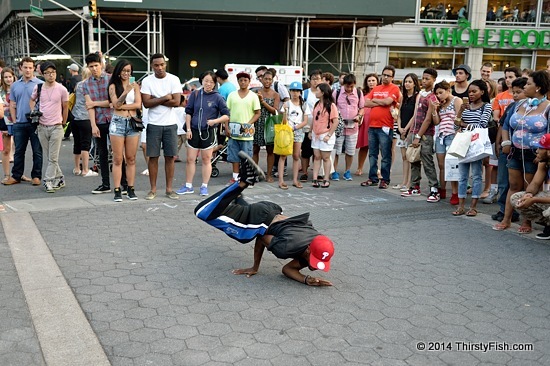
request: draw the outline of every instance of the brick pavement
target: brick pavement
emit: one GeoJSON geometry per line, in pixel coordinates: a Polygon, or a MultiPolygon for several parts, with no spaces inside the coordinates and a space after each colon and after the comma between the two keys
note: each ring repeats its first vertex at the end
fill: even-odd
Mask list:
{"type": "MultiPolygon", "coordinates": [[[[311,210],[314,226],[334,239],[337,245],[331,271],[323,276],[334,282],[334,288],[311,288],[285,278],[280,272],[283,262],[266,252],[259,274],[250,278],[232,275],[230,270],[252,264],[252,245],[240,245],[192,216],[192,209],[199,199],[198,195],[182,197],[178,202],[165,199],[111,204],[110,197],[77,196],[81,201],[70,208],[47,212],[41,204],[31,215],[113,365],[352,365],[357,364],[390,365],[550,365],[550,288],[547,283],[550,267],[547,259],[550,249],[546,243],[510,232],[493,232],[487,224],[487,216],[482,214],[477,218],[451,217],[448,203],[428,204],[422,199],[403,199],[394,191],[358,187],[358,178],[352,182],[336,182],[329,190],[312,189],[282,191],[264,183],[245,193],[249,200],[271,199],[281,204],[287,215],[311,210]],[[531,342],[535,350],[522,352],[459,352],[457,342],[531,342]],[[434,347],[451,346],[453,350],[417,351],[418,342],[441,342],[434,347]]],[[[222,185],[228,172],[223,172],[211,189],[222,185]]],[[[482,212],[491,213],[495,206],[481,205],[482,212]]]]}

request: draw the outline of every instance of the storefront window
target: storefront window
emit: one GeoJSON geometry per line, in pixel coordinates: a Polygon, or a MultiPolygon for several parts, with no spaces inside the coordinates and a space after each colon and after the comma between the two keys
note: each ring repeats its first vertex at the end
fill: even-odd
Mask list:
{"type": "Polygon", "coordinates": [[[491,62],[493,65],[493,71],[502,71],[508,67],[517,67],[521,70],[525,68],[531,68],[532,53],[529,51],[519,51],[515,52],[511,50],[509,51],[501,50],[501,52],[507,52],[505,53],[500,53],[492,52],[485,50],[483,57],[483,62],[491,62]]]}
{"type": "Polygon", "coordinates": [[[547,69],[547,63],[549,59],[550,61],[550,52],[538,52],[538,56],[536,62],[536,66],[535,68],[536,70],[547,69]]]}
{"type": "Polygon", "coordinates": [[[468,18],[468,12],[467,1],[463,0],[449,0],[439,1],[421,0],[420,17],[421,21],[453,20],[457,20],[459,17],[468,18]]]}
{"type": "Polygon", "coordinates": [[[464,50],[443,48],[431,49],[430,52],[420,52],[415,48],[391,48],[389,55],[389,60],[390,64],[399,69],[418,68],[422,69],[430,67],[440,70],[451,70],[454,65],[458,65],[464,62],[464,50]]]}
{"type": "Polygon", "coordinates": [[[508,0],[489,0],[486,20],[491,23],[504,25],[512,23],[535,23],[536,20],[537,0],[518,0],[512,3],[508,0]]]}
{"type": "Polygon", "coordinates": [[[541,20],[541,24],[550,25],[550,0],[544,0],[543,2],[542,9],[541,20]]]}

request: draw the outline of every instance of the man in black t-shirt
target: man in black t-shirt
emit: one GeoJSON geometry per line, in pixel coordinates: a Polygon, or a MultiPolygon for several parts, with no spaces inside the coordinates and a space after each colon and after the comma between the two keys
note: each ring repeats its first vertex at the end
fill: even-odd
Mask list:
{"type": "Polygon", "coordinates": [[[259,175],[266,177],[261,170],[253,161],[251,157],[241,151],[239,155],[241,159],[240,166],[240,182],[236,182],[213,195],[200,203],[195,209],[195,215],[202,220],[224,232],[232,238],[242,243],[246,243],[255,239],[254,258],[254,265],[250,268],[232,270],[234,274],[244,274],[248,277],[257,274],[263,253],[266,248],[279,258],[292,260],[283,267],[282,272],[287,277],[310,286],[332,286],[331,282],[323,279],[301,274],[300,270],[307,267],[311,270],[321,270],[328,272],[330,268],[330,261],[334,253],[334,246],[331,240],[314,229],[309,219],[309,213],[291,217],[283,216],[281,207],[273,202],[265,201],[250,204],[243,199],[242,192],[250,185],[254,185],[259,175]]]}
{"type": "Polygon", "coordinates": [[[77,83],[81,81],[82,79],[81,75],[79,75],[79,66],[74,63],[67,67],[69,71],[71,76],[68,78],[66,86],[68,90],[69,93],[73,93],[75,90],[77,83]]]}

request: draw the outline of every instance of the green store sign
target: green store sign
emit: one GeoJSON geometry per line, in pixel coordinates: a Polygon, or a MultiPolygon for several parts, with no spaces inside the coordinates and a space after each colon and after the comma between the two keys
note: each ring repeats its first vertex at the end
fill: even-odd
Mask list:
{"type": "Polygon", "coordinates": [[[460,47],[499,48],[526,49],[550,49],[550,30],[543,30],[541,31],[533,29],[529,30],[511,29],[473,29],[467,20],[459,21],[458,28],[433,28],[424,27],[423,31],[427,46],[460,47]]]}

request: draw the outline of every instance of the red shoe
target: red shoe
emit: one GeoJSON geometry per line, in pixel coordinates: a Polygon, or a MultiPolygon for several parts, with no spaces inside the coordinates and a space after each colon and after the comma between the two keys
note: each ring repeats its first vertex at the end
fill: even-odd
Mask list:
{"type": "Polygon", "coordinates": [[[439,196],[440,194],[440,199],[446,199],[446,189],[438,188],[439,196]]]}
{"type": "Polygon", "coordinates": [[[459,203],[459,201],[458,194],[453,193],[450,200],[450,204],[453,205],[458,205],[459,203]]]}

